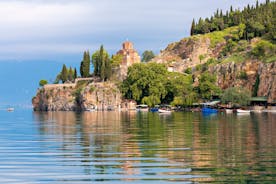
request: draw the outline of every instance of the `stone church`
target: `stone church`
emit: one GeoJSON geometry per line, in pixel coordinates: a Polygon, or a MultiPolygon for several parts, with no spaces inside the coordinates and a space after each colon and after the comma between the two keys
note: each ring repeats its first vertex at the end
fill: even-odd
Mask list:
{"type": "Polygon", "coordinates": [[[116,76],[121,80],[125,79],[127,75],[127,71],[128,67],[136,63],[140,63],[141,61],[141,59],[138,53],[134,48],[132,43],[128,41],[127,41],[122,44],[122,49],[117,52],[117,55],[122,55],[122,61],[120,65],[119,73],[118,71],[119,76],[116,76]]]}

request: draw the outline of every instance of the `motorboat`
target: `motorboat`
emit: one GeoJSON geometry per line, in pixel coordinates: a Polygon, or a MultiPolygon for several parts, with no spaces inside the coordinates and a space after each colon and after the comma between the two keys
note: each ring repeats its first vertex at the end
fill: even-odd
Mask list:
{"type": "Polygon", "coordinates": [[[233,111],[232,109],[225,109],[226,114],[230,114],[234,112],[233,111]]]}
{"type": "Polygon", "coordinates": [[[148,112],[149,110],[148,105],[144,104],[141,104],[136,106],[136,110],[139,112],[148,112]]]}
{"type": "Polygon", "coordinates": [[[10,112],[14,111],[14,108],[11,107],[6,109],[8,110],[6,111],[10,112]]]}
{"type": "Polygon", "coordinates": [[[219,111],[217,109],[213,109],[208,107],[203,107],[202,110],[203,113],[216,113],[219,111]]]}
{"type": "Polygon", "coordinates": [[[250,113],[252,111],[249,110],[237,109],[237,113],[250,113]]]}
{"type": "Polygon", "coordinates": [[[160,108],[159,110],[158,108],[158,112],[161,113],[171,113],[172,112],[171,109],[160,108]]]}

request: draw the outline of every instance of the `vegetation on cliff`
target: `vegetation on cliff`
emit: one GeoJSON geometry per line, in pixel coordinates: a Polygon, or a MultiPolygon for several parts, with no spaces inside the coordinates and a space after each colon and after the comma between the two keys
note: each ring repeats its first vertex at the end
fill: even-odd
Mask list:
{"type": "Polygon", "coordinates": [[[121,90],[125,98],[129,99],[133,99],[140,103],[144,103],[152,107],[155,105],[162,103],[170,103],[174,105],[183,106],[188,106],[200,99],[206,99],[210,100],[212,97],[212,95],[217,95],[220,93],[220,89],[214,84],[215,76],[208,73],[203,74],[199,82],[199,86],[194,87],[192,75],[188,74],[173,72],[169,72],[164,64],[159,64],[152,62],[146,64],[142,63],[138,64],[134,64],[133,66],[129,67],[128,72],[127,78],[122,82],[121,90]]]}
{"type": "Polygon", "coordinates": [[[230,10],[223,14],[222,10],[217,10],[215,14],[209,18],[202,19],[201,17],[196,23],[194,19],[191,26],[191,35],[202,34],[217,31],[221,31],[227,28],[240,25],[241,24],[245,24],[245,30],[242,36],[242,39],[251,39],[257,37],[266,36],[268,39],[276,41],[276,24],[275,20],[276,14],[276,2],[271,2],[268,0],[263,4],[259,4],[258,0],[255,6],[251,6],[249,5],[242,10],[234,10],[231,6],[230,10]]]}

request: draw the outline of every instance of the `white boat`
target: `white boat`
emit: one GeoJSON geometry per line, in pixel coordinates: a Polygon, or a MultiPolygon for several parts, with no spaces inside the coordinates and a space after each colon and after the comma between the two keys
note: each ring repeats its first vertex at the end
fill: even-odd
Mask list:
{"type": "Polygon", "coordinates": [[[171,110],[167,109],[158,109],[158,112],[161,113],[171,113],[171,110]]]}
{"type": "Polygon", "coordinates": [[[250,110],[237,109],[237,113],[250,113],[250,110]]]}
{"type": "Polygon", "coordinates": [[[7,108],[7,111],[10,112],[14,111],[14,108],[7,108]]]}
{"type": "Polygon", "coordinates": [[[148,105],[142,104],[136,106],[136,110],[139,112],[148,112],[149,110],[148,105]]]}
{"type": "Polygon", "coordinates": [[[228,114],[233,113],[233,110],[231,109],[225,109],[225,112],[228,114]]]}

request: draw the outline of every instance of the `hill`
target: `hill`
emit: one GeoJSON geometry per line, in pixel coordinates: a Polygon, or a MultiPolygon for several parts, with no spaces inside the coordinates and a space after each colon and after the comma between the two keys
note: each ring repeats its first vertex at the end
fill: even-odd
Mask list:
{"type": "Polygon", "coordinates": [[[265,4],[258,5],[258,2],[255,7],[247,7],[242,11],[237,10],[235,11],[231,10],[225,15],[221,14],[218,18],[217,12],[213,18],[202,21],[202,24],[207,22],[211,23],[220,17],[227,17],[224,21],[231,21],[227,19],[235,19],[236,15],[240,17],[237,25],[229,27],[230,24],[222,29],[217,31],[213,30],[208,30],[202,29],[200,32],[198,26],[199,23],[195,24],[197,31],[192,32],[192,36],[183,39],[177,42],[169,44],[158,56],[151,60],[151,62],[164,63],[170,71],[190,74],[193,76],[194,86],[198,86],[198,80],[203,73],[208,72],[216,76],[216,84],[223,90],[232,87],[244,87],[251,91],[253,96],[264,96],[268,97],[268,102],[272,103],[276,103],[276,84],[275,80],[276,68],[275,62],[276,60],[275,23],[276,3],[267,1],[265,4]],[[265,29],[261,34],[257,31],[253,33],[248,31],[251,21],[254,16],[259,24],[264,25],[265,29]],[[269,21],[272,25],[273,29],[268,25],[269,21]],[[267,17],[264,20],[263,16],[267,17]]]}

